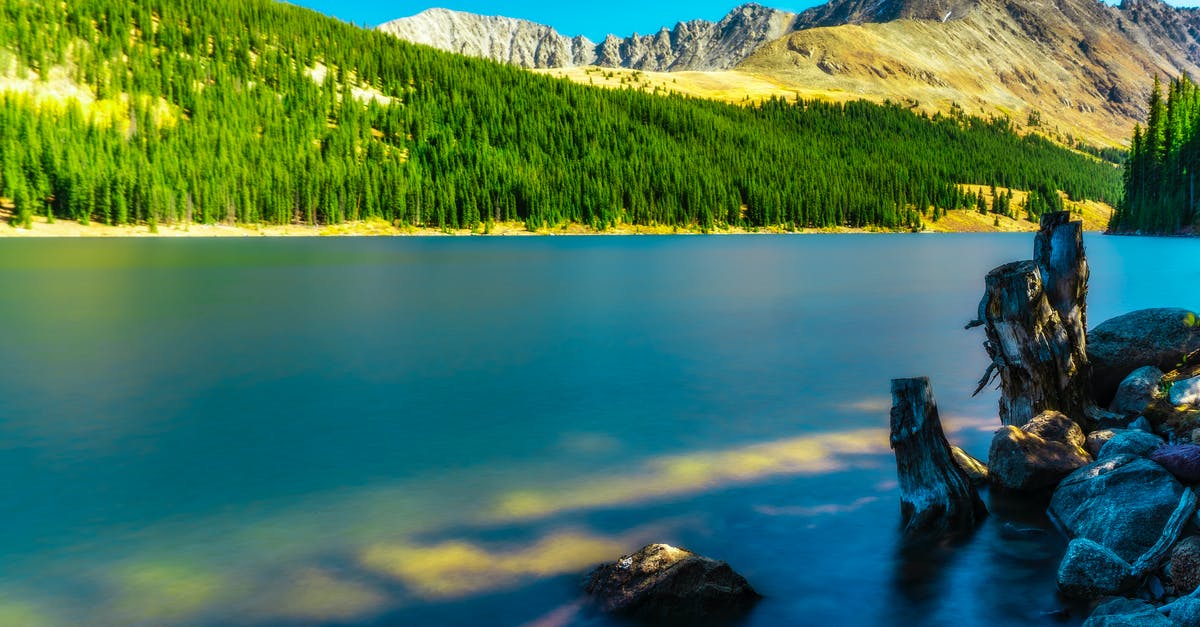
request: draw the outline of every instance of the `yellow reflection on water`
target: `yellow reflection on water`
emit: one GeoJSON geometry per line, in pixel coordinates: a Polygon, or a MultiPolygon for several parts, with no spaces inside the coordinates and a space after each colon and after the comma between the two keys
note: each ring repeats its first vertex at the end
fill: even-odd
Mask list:
{"type": "Polygon", "coordinates": [[[565,511],[641,503],[657,498],[687,494],[784,475],[810,475],[841,471],[857,465],[851,456],[886,453],[889,449],[886,432],[877,429],[862,430],[814,435],[720,451],[712,451],[670,456],[649,460],[638,472],[611,478],[587,479],[553,490],[518,490],[501,495],[488,514],[499,520],[521,520],[544,517],[565,511]]]}
{"type": "Polygon", "coordinates": [[[117,621],[156,624],[177,622],[197,614],[213,604],[230,590],[220,576],[214,573],[185,564],[167,561],[146,561],[126,564],[118,567],[111,573],[114,592],[112,600],[112,612],[117,621]]]}
{"type": "Polygon", "coordinates": [[[358,581],[342,578],[320,568],[305,568],[294,576],[283,582],[279,588],[256,596],[255,607],[251,612],[255,617],[264,619],[312,622],[349,621],[375,615],[387,607],[390,602],[388,596],[374,587],[358,581]]]}
{"type": "Polygon", "coordinates": [[[15,599],[7,598],[8,594],[0,594],[0,625],[6,626],[37,627],[55,627],[63,623],[53,619],[33,604],[15,599]]]}
{"type": "Polygon", "coordinates": [[[544,577],[574,572],[619,556],[629,548],[626,542],[575,532],[560,532],[524,547],[506,551],[490,551],[478,545],[463,541],[452,541],[424,547],[404,544],[379,544],[368,547],[360,554],[360,563],[365,569],[396,578],[417,596],[430,600],[452,598],[505,588],[531,577],[544,577]]]}

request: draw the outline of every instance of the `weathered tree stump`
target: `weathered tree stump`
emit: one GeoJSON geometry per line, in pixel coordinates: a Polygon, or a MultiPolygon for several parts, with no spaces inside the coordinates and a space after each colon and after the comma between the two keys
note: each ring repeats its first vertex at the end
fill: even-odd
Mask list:
{"type": "Polygon", "coordinates": [[[955,461],[951,448],[943,432],[929,379],[922,377],[910,379],[894,379],[891,384],[893,403],[891,411],[891,446],[896,456],[901,495],[901,509],[904,534],[910,538],[925,538],[956,534],[971,530],[987,515],[987,510],[970,479],[955,461]]]}
{"type": "Polygon", "coordinates": [[[1071,221],[1070,212],[1053,212],[1042,216],[1039,231],[1035,238],[1034,260],[1040,268],[1043,288],[1050,303],[1066,327],[1070,341],[1086,356],[1086,333],[1087,329],[1086,300],[1090,272],[1083,245],[1083,226],[1081,221],[1071,221]]]}
{"type": "Polygon", "coordinates": [[[970,326],[984,325],[987,337],[984,346],[992,360],[976,391],[980,391],[998,375],[1000,379],[1000,417],[1003,424],[1020,427],[1045,410],[1057,410],[1081,424],[1086,422],[1089,402],[1086,348],[1086,295],[1088,271],[1082,245],[1080,224],[1070,222],[1064,212],[1046,215],[1036,241],[1035,254],[1039,260],[1009,263],[993,270],[986,277],[986,293],[980,305],[980,319],[970,326]]]}

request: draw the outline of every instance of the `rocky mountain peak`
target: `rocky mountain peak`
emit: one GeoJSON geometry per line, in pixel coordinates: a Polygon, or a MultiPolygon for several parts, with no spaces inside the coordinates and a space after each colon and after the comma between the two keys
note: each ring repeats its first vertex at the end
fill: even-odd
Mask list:
{"type": "Polygon", "coordinates": [[[764,44],[792,31],[796,15],[749,2],[736,8],[718,22],[695,20],[678,22],[673,29],[662,28],[650,35],[634,34],[624,39],[610,34],[598,45],[581,36],[567,38],[548,26],[514,18],[486,16],[440,9],[430,9],[413,16],[392,21],[380,26],[380,30],[412,42],[428,45],[449,51],[532,68],[547,68],[595,65],[660,71],[675,70],[715,70],[732,68],[764,44]]]}

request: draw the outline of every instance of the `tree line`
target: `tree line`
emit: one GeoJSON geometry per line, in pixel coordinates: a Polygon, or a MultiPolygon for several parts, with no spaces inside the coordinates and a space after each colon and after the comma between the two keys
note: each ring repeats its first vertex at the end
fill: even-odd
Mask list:
{"type": "Polygon", "coordinates": [[[1122,232],[1174,233],[1196,224],[1198,217],[1197,169],[1200,164],[1200,91],[1190,78],[1185,75],[1170,82],[1164,99],[1161,82],[1156,77],[1150,98],[1145,126],[1135,126],[1124,174],[1124,198],[1112,220],[1111,230],[1122,232]]]}
{"type": "Polygon", "coordinates": [[[619,223],[700,226],[917,227],[932,214],[966,205],[960,183],[1063,191],[1071,198],[1117,202],[1122,180],[1115,165],[1067,150],[1037,136],[1019,136],[1008,121],[955,114],[926,116],[899,105],[771,100],[749,107],[678,96],[594,88],[408,43],[273,0],[81,0],[62,3],[37,0],[0,0],[0,64],[43,84],[55,70],[88,89],[94,99],[51,100],[29,93],[0,94],[0,195],[14,202],[18,223],[34,216],[118,224],[247,222],[325,224],[379,217],[396,223],[468,229],[496,221],[523,221],[532,229],[569,221],[604,228],[619,223]]]}

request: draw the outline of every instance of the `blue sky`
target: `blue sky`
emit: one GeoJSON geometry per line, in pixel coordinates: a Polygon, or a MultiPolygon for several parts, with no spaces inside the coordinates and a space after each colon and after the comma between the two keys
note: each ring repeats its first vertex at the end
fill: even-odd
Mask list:
{"type": "MultiPolygon", "coordinates": [[[[290,0],[296,4],[308,7],[356,24],[374,26],[389,20],[414,14],[432,6],[484,14],[522,18],[551,25],[564,35],[572,36],[582,34],[598,41],[610,32],[622,36],[638,32],[642,34],[655,32],[662,26],[672,27],[678,21],[693,19],[717,20],[745,0],[612,0],[603,3],[571,1],[521,0],[394,0],[383,2],[372,0],[290,0]]],[[[826,0],[756,0],[761,4],[784,10],[799,11],[826,0]]],[[[1170,0],[1171,5],[1190,6],[1197,4],[1200,0],[1170,0]]]]}
{"type": "MultiPolygon", "coordinates": [[[[693,19],[718,19],[746,0],[702,0],[682,1],[612,0],[601,3],[572,1],[506,0],[502,2],[483,0],[393,0],[385,2],[370,0],[290,0],[295,4],[311,8],[356,24],[373,26],[392,19],[409,16],[431,7],[438,7],[484,14],[522,18],[550,25],[564,35],[573,36],[581,33],[596,41],[610,32],[624,37],[635,31],[643,34],[655,32],[662,26],[672,27],[678,21],[693,19]]],[[[825,0],[788,0],[777,2],[758,0],[762,4],[784,10],[798,11],[825,0]]]]}

